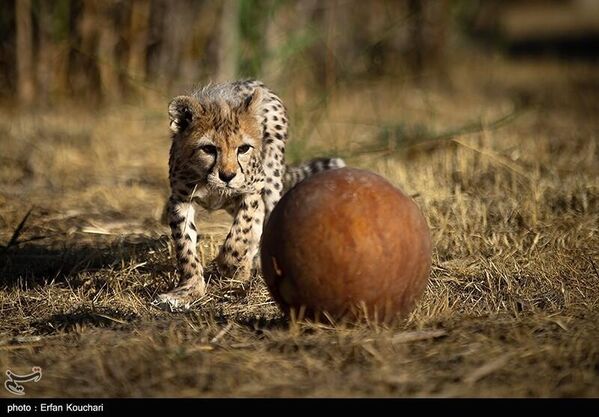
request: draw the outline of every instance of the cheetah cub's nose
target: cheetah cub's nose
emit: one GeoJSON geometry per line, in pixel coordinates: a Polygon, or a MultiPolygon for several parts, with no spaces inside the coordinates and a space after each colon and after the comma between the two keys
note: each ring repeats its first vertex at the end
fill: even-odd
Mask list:
{"type": "Polygon", "coordinates": [[[236,173],[234,172],[229,173],[225,172],[220,172],[219,170],[219,177],[223,182],[227,183],[231,181],[236,175],[236,173]]]}

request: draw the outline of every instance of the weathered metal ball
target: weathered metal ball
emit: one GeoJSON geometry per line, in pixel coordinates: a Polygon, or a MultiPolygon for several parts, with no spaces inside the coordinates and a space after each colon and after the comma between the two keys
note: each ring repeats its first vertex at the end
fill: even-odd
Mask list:
{"type": "Polygon", "coordinates": [[[351,168],[343,168],[319,173],[297,185],[284,195],[273,211],[263,233],[261,244],[261,261],[264,278],[273,297],[282,310],[289,315],[293,311],[307,318],[327,317],[338,318],[356,317],[365,313],[372,319],[386,321],[409,313],[427,285],[431,263],[431,241],[427,223],[421,211],[412,199],[379,175],[368,171],[351,168]]]}

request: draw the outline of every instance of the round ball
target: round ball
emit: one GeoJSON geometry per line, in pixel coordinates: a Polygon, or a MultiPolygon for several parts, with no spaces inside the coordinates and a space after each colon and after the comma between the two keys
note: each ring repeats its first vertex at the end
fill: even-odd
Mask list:
{"type": "Polygon", "coordinates": [[[365,313],[372,319],[384,321],[409,313],[426,286],[431,267],[431,240],[426,220],[413,200],[382,177],[371,172],[352,168],[343,168],[319,173],[298,184],[283,196],[273,211],[264,231],[261,244],[261,261],[263,274],[272,296],[286,314],[293,310],[307,318],[316,318],[325,312],[332,318],[355,317],[365,313]]]}

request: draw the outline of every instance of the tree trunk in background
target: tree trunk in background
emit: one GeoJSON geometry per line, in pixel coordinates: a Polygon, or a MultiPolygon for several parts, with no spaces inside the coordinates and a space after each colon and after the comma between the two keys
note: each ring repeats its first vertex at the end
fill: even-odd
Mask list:
{"type": "Polygon", "coordinates": [[[38,101],[43,104],[47,104],[50,92],[53,88],[53,72],[54,70],[53,59],[55,52],[55,45],[53,40],[52,25],[52,13],[53,3],[46,1],[39,2],[39,19],[38,42],[38,55],[36,68],[37,76],[37,91],[38,101]]]}
{"type": "Polygon", "coordinates": [[[337,80],[336,58],[337,48],[337,38],[338,0],[333,0],[326,3],[325,16],[325,21],[327,26],[326,39],[325,75],[325,89],[329,94],[328,98],[331,99],[334,92],[337,80]]]}
{"type": "Polygon", "coordinates": [[[269,85],[273,86],[273,88],[278,89],[279,83],[283,81],[280,76],[283,69],[284,64],[281,59],[281,51],[286,39],[286,31],[292,29],[285,25],[289,20],[287,15],[290,7],[282,7],[281,3],[276,0],[271,0],[268,4],[268,14],[264,36],[265,56],[262,68],[262,79],[269,85]]]}
{"type": "Polygon", "coordinates": [[[451,20],[451,4],[448,2],[428,2],[426,5],[426,23],[424,37],[427,41],[426,61],[425,66],[434,68],[445,86],[450,85],[451,81],[448,73],[447,62],[447,52],[448,48],[451,43],[451,34],[450,30],[451,20]]]}
{"type": "Polygon", "coordinates": [[[409,20],[411,49],[408,54],[409,58],[409,65],[416,76],[421,75],[423,68],[424,39],[423,34],[424,27],[423,8],[423,4],[422,0],[410,0],[408,3],[408,7],[410,19],[409,20]]]}
{"type": "Polygon", "coordinates": [[[149,37],[150,49],[148,61],[148,74],[152,81],[157,80],[168,95],[176,95],[197,87],[198,83],[205,77],[213,79],[215,74],[218,36],[220,9],[219,2],[203,2],[187,0],[153,0],[149,37]]]}
{"type": "Polygon", "coordinates": [[[196,86],[199,80],[200,74],[203,69],[201,61],[205,57],[206,35],[215,32],[218,27],[217,13],[215,13],[216,7],[210,7],[211,2],[204,2],[192,1],[185,14],[186,23],[185,26],[182,53],[180,60],[180,77],[182,82],[196,86]]]}
{"type": "Polygon", "coordinates": [[[330,98],[339,84],[363,77],[370,80],[387,75],[403,75],[410,71],[415,80],[431,72],[443,72],[443,51],[456,32],[452,21],[456,2],[425,0],[373,0],[366,2],[355,0],[230,0],[212,1],[190,0],[0,0],[0,96],[14,95],[22,104],[50,102],[55,94],[72,97],[85,102],[102,98],[108,101],[132,93],[148,92],[155,82],[154,91],[180,93],[208,80],[229,80],[239,77],[241,69],[253,71],[258,63],[262,64],[260,76],[277,89],[286,89],[306,98],[311,87],[318,87],[324,98],[330,98]]]}
{"type": "Polygon", "coordinates": [[[179,7],[170,7],[168,0],[157,0],[157,8],[162,14],[162,23],[161,21],[162,30],[156,35],[159,40],[159,53],[157,58],[156,71],[156,77],[160,83],[164,85],[169,92],[173,82],[178,75],[177,66],[181,52],[183,29],[183,22],[179,20],[182,17],[181,12],[181,5],[178,4],[179,7]]]}
{"type": "Polygon", "coordinates": [[[165,0],[158,0],[156,4],[157,10],[162,13],[162,31],[158,34],[160,44],[156,67],[157,80],[170,92],[173,87],[173,83],[179,78],[182,53],[183,47],[186,41],[186,30],[188,26],[189,11],[190,3],[187,1],[180,0],[176,2],[165,0]],[[174,2],[177,7],[172,7],[174,2]]]}
{"type": "Polygon", "coordinates": [[[146,62],[149,28],[151,4],[149,0],[133,0],[131,9],[129,35],[129,50],[127,70],[130,77],[132,77],[132,86],[135,92],[139,92],[140,84],[146,80],[146,62]]]}
{"type": "MultiPolygon", "coordinates": [[[[294,85],[287,94],[292,95],[295,106],[304,106],[308,98],[311,86],[320,84],[323,77],[317,77],[322,74],[319,70],[321,63],[321,55],[310,54],[310,49],[306,47],[306,50],[294,57],[294,66],[285,68],[285,71],[291,73],[294,81],[294,85]]],[[[321,3],[319,0],[305,0],[296,4],[291,16],[293,23],[293,28],[299,35],[304,37],[309,36],[310,32],[315,30],[315,26],[314,21],[319,18],[317,10],[321,3]]]]}
{"type": "Polygon", "coordinates": [[[15,2],[16,38],[17,83],[17,91],[20,103],[28,106],[33,102],[35,93],[33,65],[33,41],[31,11],[31,0],[19,0],[15,2]]]}
{"type": "Polygon", "coordinates": [[[98,67],[96,63],[97,30],[98,10],[98,4],[94,1],[89,0],[82,3],[80,12],[78,14],[74,7],[71,11],[70,19],[76,23],[75,32],[71,38],[74,45],[73,52],[69,66],[69,75],[67,84],[71,95],[85,101],[92,99],[96,99],[101,92],[101,87],[99,82],[98,67]]]}
{"type": "Polygon", "coordinates": [[[103,98],[108,102],[119,99],[121,95],[121,91],[119,82],[118,63],[116,53],[116,48],[118,40],[118,34],[113,15],[115,3],[106,1],[101,1],[96,4],[99,9],[97,26],[98,34],[97,56],[101,85],[101,90],[103,98]]]}
{"type": "Polygon", "coordinates": [[[218,81],[223,81],[235,79],[237,75],[237,68],[239,52],[240,26],[240,8],[238,0],[224,0],[221,14],[220,27],[220,42],[218,54],[217,77],[218,81]]]}

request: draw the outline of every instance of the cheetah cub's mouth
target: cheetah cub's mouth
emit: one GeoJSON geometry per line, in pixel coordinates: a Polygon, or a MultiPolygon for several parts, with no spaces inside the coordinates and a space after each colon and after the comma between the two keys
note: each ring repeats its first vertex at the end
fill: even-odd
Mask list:
{"type": "Polygon", "coordinates": [[[209,180],[207,183],[209,192],[222,196],[226,196],[230,197],[242,194],[252,193],[257,191],[254,187],[243,184],[240,186],[234,186],[230,184],[223,184],[215,183],[209,180]]]}

